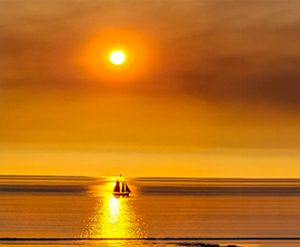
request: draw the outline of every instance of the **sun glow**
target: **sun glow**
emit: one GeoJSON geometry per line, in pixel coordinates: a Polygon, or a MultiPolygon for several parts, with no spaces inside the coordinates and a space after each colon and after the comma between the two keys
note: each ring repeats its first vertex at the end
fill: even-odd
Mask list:
{"type": "Polygon", "coordinates": [[[153,54],[156,54],[156,46],[153,45],[152,41],[133,32],[126,30],[108,30],[94,37],[86,43],[86,47],[82,49],[83,53],[79,63],[85,67],[88,76],[95,82],[107,83],[115,85],[126,82],[132,82],[137,78],[141,78],[148,75],[153,68],[157,66],[158,62],[153,63],[153,54]]]}
{"type": "Polygon", "coordinates": [[[115,52],[111,53],[110,57],[110,61],[114,64],[116,65],[120,65],[120,64],[124,63],[125,59],[125,56],[123,52],[119,51],[113,51],[115,52]]]}

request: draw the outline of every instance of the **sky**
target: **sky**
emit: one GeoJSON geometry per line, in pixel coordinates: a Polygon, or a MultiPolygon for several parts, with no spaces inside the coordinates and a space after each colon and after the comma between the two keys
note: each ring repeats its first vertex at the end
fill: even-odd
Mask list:
{"type": "Polygon", "coordinates": [[[288,0],[269,1],[205,0],[100,0],[73,1],[69,0],[0,0],[0,175],[55,175],[114,176],[120,174],[130,177],[205,177],[228,178],[298,178],[300,174],[300,18],[300,2],[288,0]],[[107,54],[114,49],[123,49],[127,55],[125,64],[119,67],[110,64],[107,54]]]}

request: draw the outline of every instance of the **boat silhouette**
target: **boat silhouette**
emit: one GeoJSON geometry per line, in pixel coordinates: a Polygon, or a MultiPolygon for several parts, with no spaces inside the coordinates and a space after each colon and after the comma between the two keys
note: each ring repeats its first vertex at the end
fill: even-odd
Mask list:
{"type": "Polygon", "coordinates": [[[128,197],[131,192],[131,191],[128,186],[125,180],[121,179],[121,175],[120,174],[120,178],[116,180],[116,183],[113,191],[113,195],[117,197],[121,197],[120,196],[124,197],[128,197]]]}

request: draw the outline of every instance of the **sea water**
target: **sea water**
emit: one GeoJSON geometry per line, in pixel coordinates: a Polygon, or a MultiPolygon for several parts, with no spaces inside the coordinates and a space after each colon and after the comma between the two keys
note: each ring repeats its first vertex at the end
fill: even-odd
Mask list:
{"type": "Polygon", "coordinates": [[[213,245],[226,246],[230,245],[245,246],[260,246],[264,247],[275,246],[300,246],[300,180],[190,179],[160,178],[131,178],[126,180],[132,192],[128,198],[116,198],[112,194],[116,178],[52,177],[17,177],[1,176],[0,181],[0,245],[25,245],[30,246],[49,245],[120,246],[196,246],[213,245]]]}

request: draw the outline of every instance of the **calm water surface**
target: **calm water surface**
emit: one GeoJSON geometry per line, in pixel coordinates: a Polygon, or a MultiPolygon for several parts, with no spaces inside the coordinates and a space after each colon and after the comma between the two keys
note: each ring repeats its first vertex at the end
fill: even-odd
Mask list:
{"type": "Polygon", "coordinates": [[[223,247],[232,244],[240,246],[300,246],[300,231],[300,180],[224,180],[184,179],[127,179],[132,193],[129,198],[116,198],[111,194],[114,184],[114,178],[101,178],[97,179],[85,178],[25,177],[0,177],[0,231],[1,245],[20,245],[24,246],[51,245],[68,246],[73,245],[96,246],[118,246],[122,245],[135,246],[184,246],[206,244],[218,244],[223,247]],[[120,238],[132,238],[135,240],[117,240],[120,238]],[[103,240],[87,240],[87,238],[100,238],[103,240]],[[276,241],[269,238],[287,238],[276,241]],[[18,238],[13,240],[4,238],[18,238]]]}

